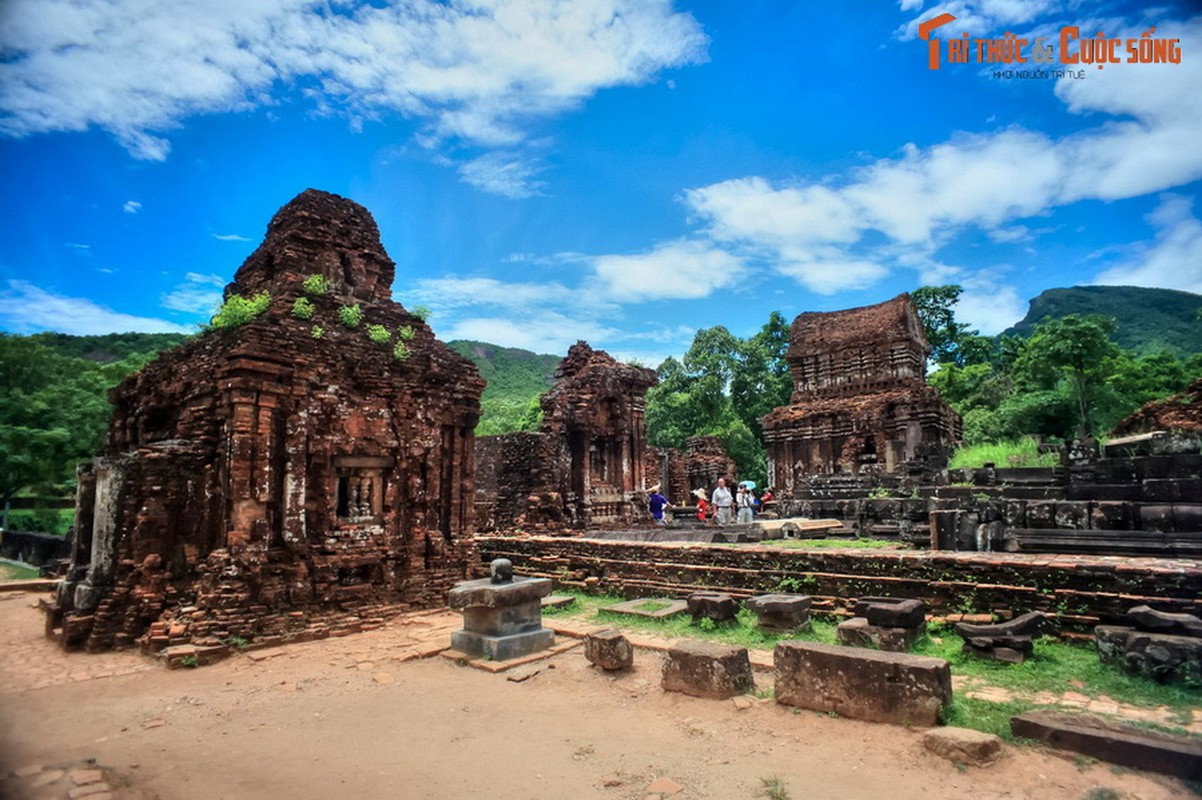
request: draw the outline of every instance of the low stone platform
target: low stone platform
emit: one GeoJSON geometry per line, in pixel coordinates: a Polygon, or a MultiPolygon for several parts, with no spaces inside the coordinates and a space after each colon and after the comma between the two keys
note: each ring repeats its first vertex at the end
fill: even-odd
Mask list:
{"type": "Polygon", "coordinates": [[[606,612],[659,619],[667,618],[684,612],[688,610],[687,602],[682,600],[671,600],[660,598],[639,598],[605,608],[606,612]]]}
{"type": "Polygon", "coordinates": [[[551,646],[554,641],[554,632],[541,625],[541,598],[551,594],[552,584],[549,579],[515,577],[509,582],[495,583],[488,578],[460,583],[448,593],[448,603],[452,609],[463,610],[465,628],[452,634],[451,648],[474,657],[485,657],[499,662],[522,657],[551,646]]]}

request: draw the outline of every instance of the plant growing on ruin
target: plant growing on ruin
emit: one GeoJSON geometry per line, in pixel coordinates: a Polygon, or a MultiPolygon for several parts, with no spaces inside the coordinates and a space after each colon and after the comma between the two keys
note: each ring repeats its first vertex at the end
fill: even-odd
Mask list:
{"type": "Polygon", "coordinates": [[[315,313],[315,307],[312,302],[305,297],[298,297],[293,304],[292,309],[292,315],[298,319],[307,320],[311,320],[315,313]]]}
{"type": "Polygon", "coordinates": [[[423,322],[427,321],[432,312],[426,305],[419,305],[410,310],[410,314],[423,322]]]}
{"type": "Polygon", "coordinates": [[[391,334],[385,326],[376,324],[367,325],[366,331],[369,339],[376,344],[387,344],[391,338],[391,334]]]}
{"type": "Polygon", "coordinates": [[[302,283],[302,288],[305,293],[314,296],[322,296],[326,294],[330,291],[330,282],[324,275],[318,274],[312,274],[305,279],[302,283]]]}
{"type": "Polygon", "coordinates": [[[407,342],[412,340],[415,336],[415,332],[412,326],[406,325],[398,328],[397,333],[398,337],[403,341],[407,342]]]}
{"type": "Polygon", "coordinates": [[[181,658],[179,664],[186,668],[195,668],[199,666],[199,661],[195,655],[189,655],[181,658]]]}
{"type": "Polygon", "coordinates": [[[225,641],[227,645],[239,651],[245,651],[249,645],[249,641],[242,637],[234,635],[228,637],[225,641]]]}
{"type": "Polygon", "coordinates": [[[224,302],[209,322],[209,328],[222,329],[236,327],[251,321],[264,313],[270,305],[271,295],[267,292],[260,292],[249,298],[244,297],[238,294],[231,294],[224,302]]]}
{"type": "Polygon", "coordinates": [[[320,325],[314,325],[311,329],[311,337],[314,339],[319,339],[323,338],[325,332],[324,328],[320,325]]]}
{"type": "Polygon", "coordinates": [[[348,328],[353,329],[358,328],[362,322],[363,318],[363,312],[360,303],[348,306],[340,306],[338,313],[339,319],[342,325],[348,328]]]}
{"type": "Polygon", "coordinates": [[[397,341],[393,349],[393,357],[399,361],[404,361],[408,359],[411,354],[408,347],[404,341],[397,341]]]}

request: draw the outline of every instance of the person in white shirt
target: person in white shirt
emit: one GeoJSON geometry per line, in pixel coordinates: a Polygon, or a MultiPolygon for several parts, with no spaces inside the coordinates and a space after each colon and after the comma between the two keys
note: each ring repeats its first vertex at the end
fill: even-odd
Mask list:
{"type": "Polygon", "coordinates": [[[717,482],[717,486],[712,494],[711,500],[712,504],[716,509],[716,520],[719,525],[726,525],[731,523],[731,510],[733,499],[730,491],[726,487],[725,478],[719,478],[717,482]]]}

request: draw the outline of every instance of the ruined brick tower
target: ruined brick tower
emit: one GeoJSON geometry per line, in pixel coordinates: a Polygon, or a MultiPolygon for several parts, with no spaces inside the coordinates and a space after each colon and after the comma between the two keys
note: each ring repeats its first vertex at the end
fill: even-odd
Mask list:
{"type": "Polygon", "coordinates": [[[282,208],[269,224],[266,239],[239,269],[225,296],[270,295],[265,313],[237,327],[208,331],[161,356],[111,392],[115,409],[104,454],[80,473],[75,544],[70,572],[51,611],[50,629],[61,626],[63,644],[97,649],[134,644],[212,643],[224,638],[316,635],[389,613],[405,605],[441,605],[446,590],[467,575],[474,560],[472,534],[473,436],[484,382],[473,365],[436,339],[427,325],[390,298],[394,270],[370,213],[355,202],[309,189],[282,208]]]}
{"type": "Polygon", "coordinates": [[[775,409],[762,420],[769,461],[769,482],[787,492],[805,476],[839,472],[856,473],[867,467],[893,472],[898,464],[928,449],[958,442],[961,432],[961,419],[925,380],[925,364],[930,349],[910,295],[906,294],[876,305],[833,312],[801,314],[793,321],[787,357],[795,386],[790,405],[775,409]]]}

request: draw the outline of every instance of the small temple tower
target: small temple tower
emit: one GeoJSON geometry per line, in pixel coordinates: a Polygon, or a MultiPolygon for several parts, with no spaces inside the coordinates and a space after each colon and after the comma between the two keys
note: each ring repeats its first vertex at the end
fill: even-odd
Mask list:
{"type": "Polygon", "coordinates": [[[881,304],[833,312],[801,314],[793,321],[787,358],[795,385],[790,405],[776,409],[762,419],[769,464],[769,483],[787,492],[805,476],[841,472],[856,473],[869,466],[889,472],[926,449],[955,443],[961,436],[961,419],[925,380],[925,364],[930,349],[910,295],[903,294],[881,304]]]}
{"type": "Polygon", "coordinates": [[[436,339],[428,326],[390,297],[395,265],[383,249],[375,222],[364,207],[332,194],[308,189],[279,210],[270,223],[264,243],[244,262],[224,294],[265,302],[267,310],[240,325],[209,330],[165,353],[110,392],[115,409],[103,455],[80,471],[74,552],[47,627],[68,646],[101,649],[140,643],[153,649],[176,643],[209,643],[230,637],[322,635],[345,621],[386,615],[389,609],[441,604],[452,585],[469,576],[476,559],[472,542],[473,434],[484,384],[473,364],[436,339]]]}

